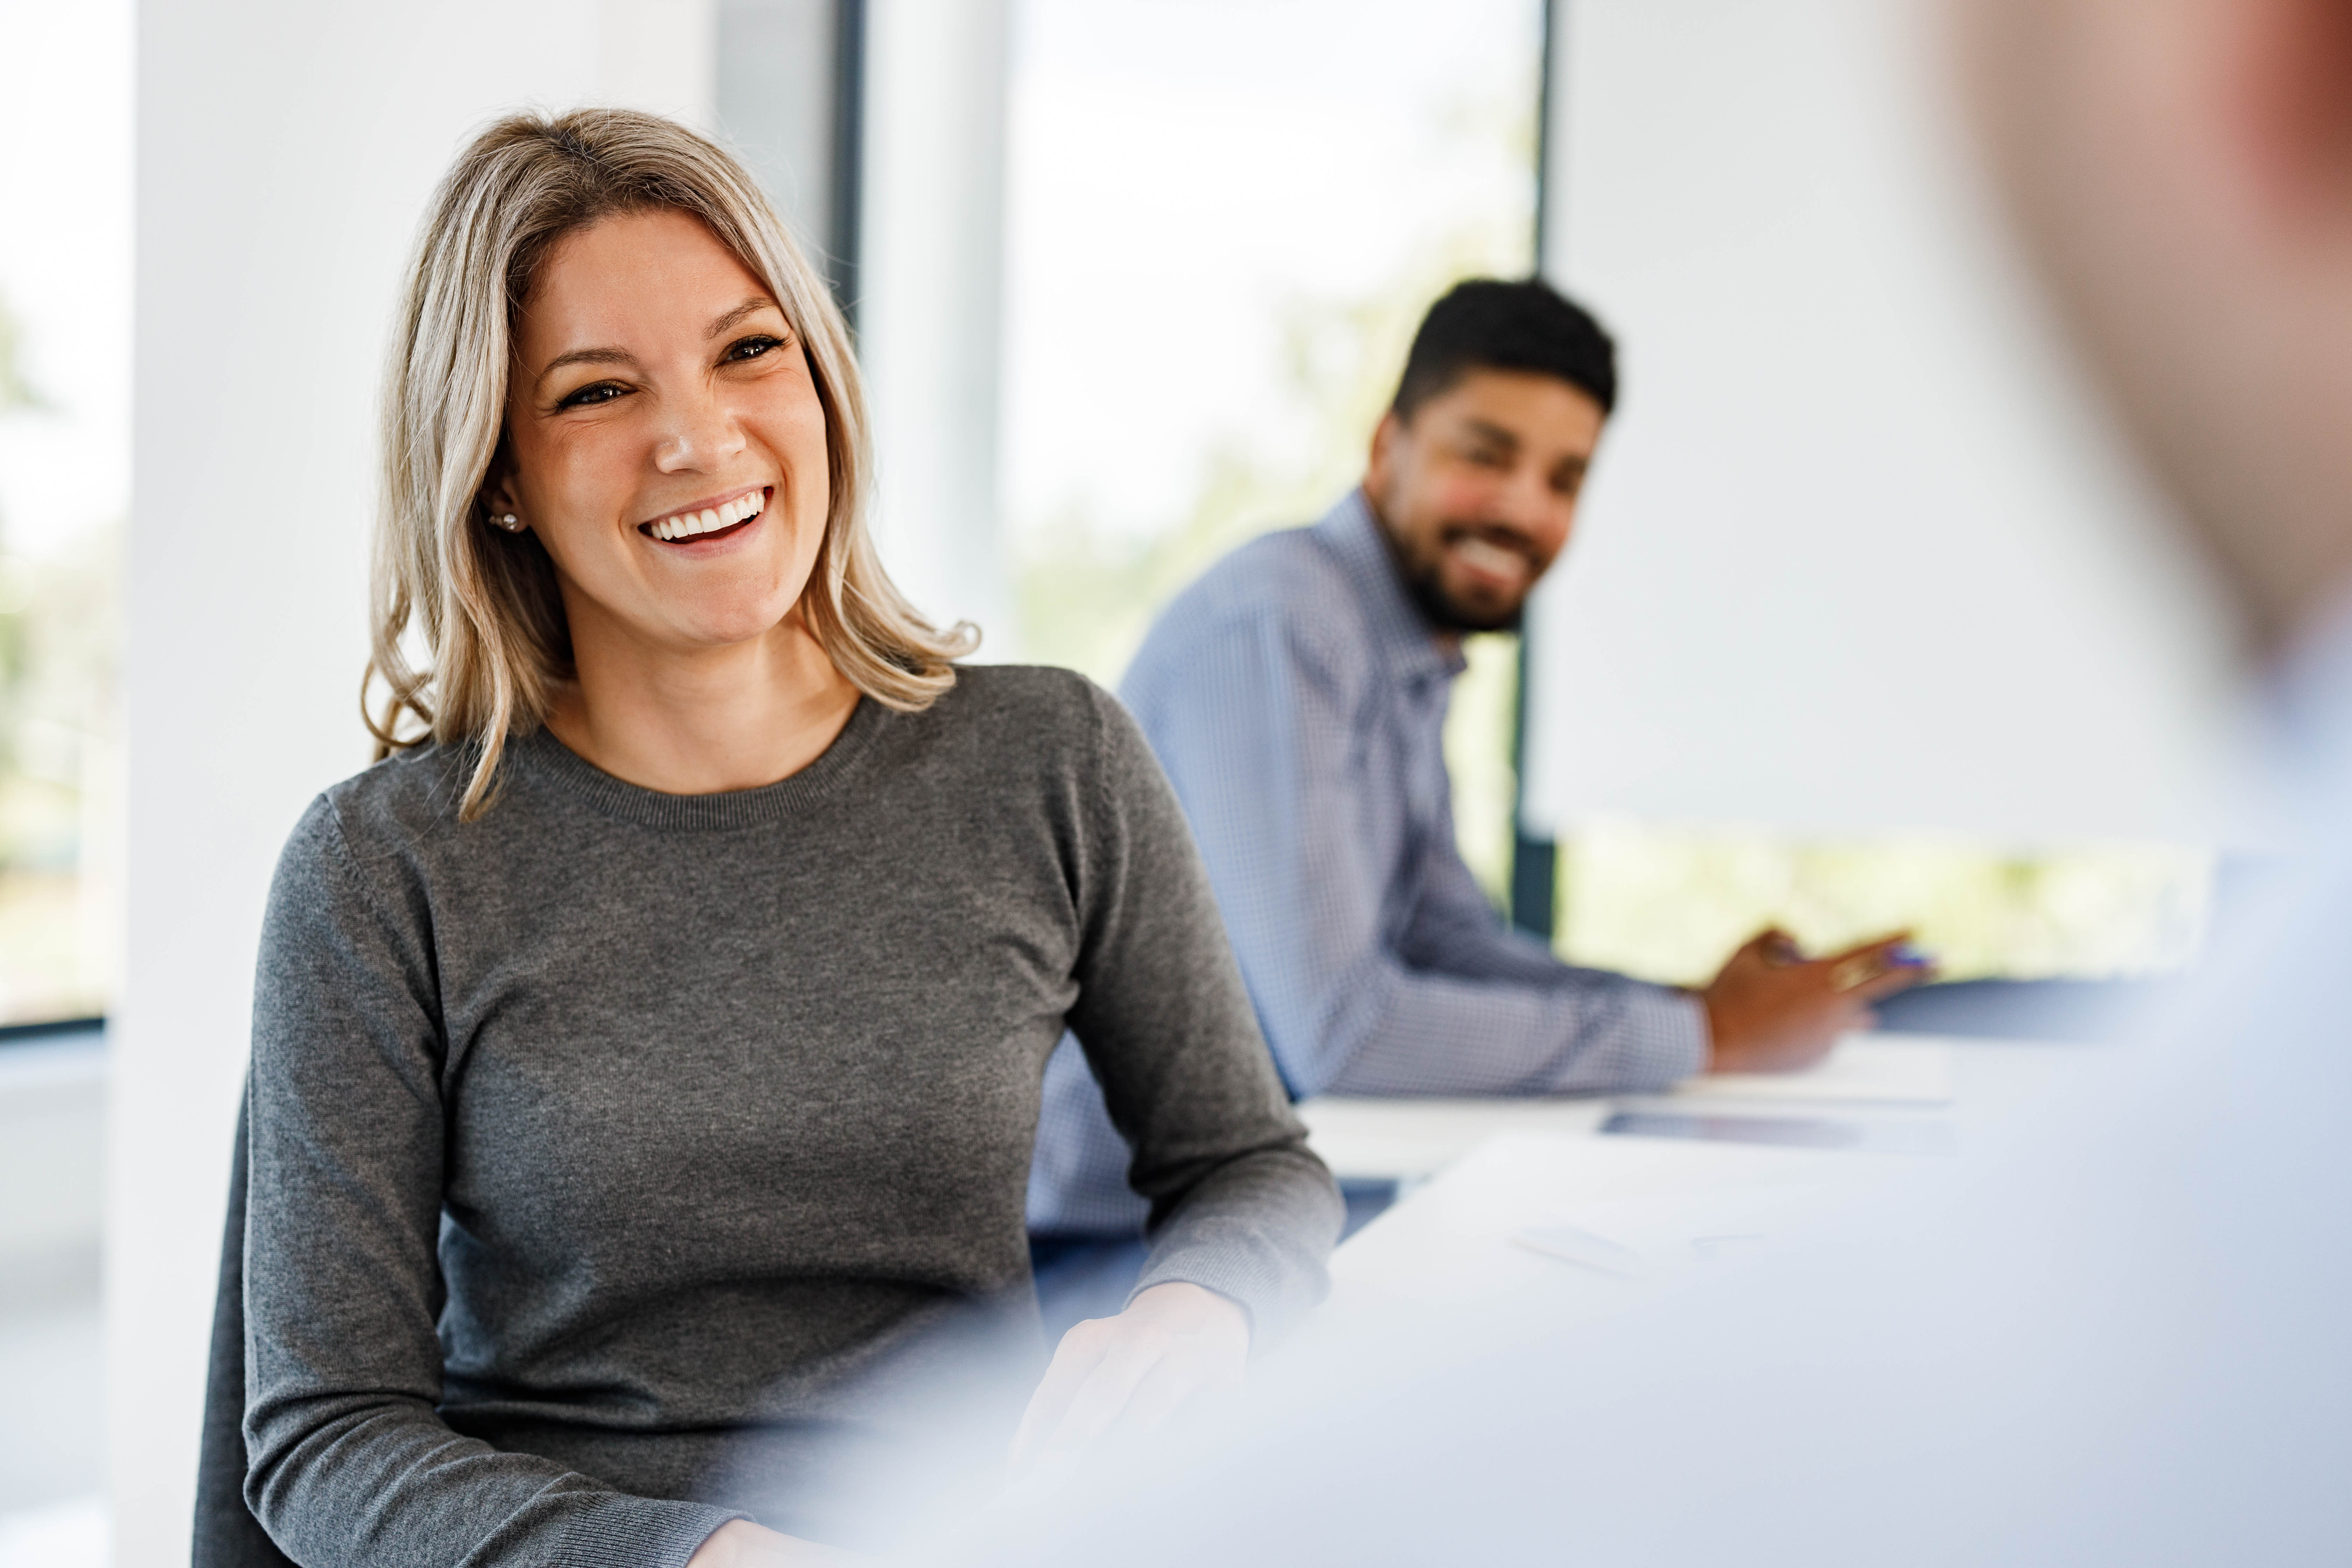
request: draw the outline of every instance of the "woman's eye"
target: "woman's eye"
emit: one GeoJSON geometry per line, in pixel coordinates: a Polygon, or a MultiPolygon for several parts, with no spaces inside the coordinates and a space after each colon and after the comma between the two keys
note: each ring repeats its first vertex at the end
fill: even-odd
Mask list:
{"type": "Polygon", "coordinates": [[[745,338],[730,344],[724,356],[728,361],[739,363],[757,358],[773,349],[782,346],[782,340],[773,336],[761,334],[745,338]]]}
{"type": "Polygon", "coordinates": [[[613,383],[598,383],[584,386],[565,396],[558,405],[559,409],[591,406],[608,402],[623,394],[624,388],[613,383]]]}

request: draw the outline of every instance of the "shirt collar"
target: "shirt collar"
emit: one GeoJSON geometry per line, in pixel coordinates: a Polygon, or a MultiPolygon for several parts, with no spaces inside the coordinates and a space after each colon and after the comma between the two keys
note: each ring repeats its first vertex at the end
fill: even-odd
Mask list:
{"type": "Polygon", "coordinates": [[[1349,491],[1314,528],[1314,534],[1340,563],[1350,586],[1366,613],[1377,651],[1396,674],[1406,679],[1460,675],[1466,663],[1457,646],[1450,652],[1407,592],[1396,557],[1360,488],[1349,491]]]}

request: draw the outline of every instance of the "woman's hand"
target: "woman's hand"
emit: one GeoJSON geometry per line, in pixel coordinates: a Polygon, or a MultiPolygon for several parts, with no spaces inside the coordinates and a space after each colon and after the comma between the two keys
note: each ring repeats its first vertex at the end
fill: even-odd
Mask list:
{"type": "Polygon", "coordinates": [[[1115,1317],[1081,1321],[1066,1333],[1014,1437],[1010,1460],[1016,1472],[1043,1453],[1080,1449],[1113,1432],[1151,1431],[1179,1408],[1204,1395],[1237,1391],[1244,1380],[1252,1328],[1240,1305],[1195,1284],[1172,1282],[1146,1289],[1115,1317]]]}
{"type": "Polygon", "coordinates": [[[871,1563],[874,1559],[776,1532],[740,1518],[724,1525],[707,1539],[688,1561],[687,1568],[814,1568],[818,1565],[848,1565],[871,1563]]]}

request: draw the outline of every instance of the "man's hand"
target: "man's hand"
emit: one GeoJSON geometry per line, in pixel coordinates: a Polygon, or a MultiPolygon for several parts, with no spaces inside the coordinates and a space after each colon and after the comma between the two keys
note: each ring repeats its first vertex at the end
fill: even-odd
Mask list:
{"type": "Polygon", "coordinates": [[[1178,1408],[1207,1395],[1235,1391],[1243,1384],[1251,1333],[1247,1314],[1237,1303],[1194,1284],[1171,1282],[1145,1289],[1115,1317],[1080,1321],[1064,1336],[1014,1437],[1010,1460],[1016,1472],[1042,1454],[1084,1448],[1113,1432],[1151,1431],[1178,1408]]]}
{"type": "Polygon", "coordinates": [[[1908,949],[1906,933],[1895,934],[1826,958],[1806,961],[1791,938],[1776,929],[1766,931],[1737,950],[1713,982],[1701,994],[1713,1046],[1709,1072],[1790,1071],[1811,1066],[1826,1055],[1840,1033],[1869,1027],[1876,1020],[1867,1004],[1933,975],[1932,965],[1908,949]]]}

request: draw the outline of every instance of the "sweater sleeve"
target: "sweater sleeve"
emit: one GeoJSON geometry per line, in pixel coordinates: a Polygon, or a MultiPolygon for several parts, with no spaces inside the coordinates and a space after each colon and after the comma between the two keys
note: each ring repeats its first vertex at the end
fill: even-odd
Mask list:
{"type": "Polygon", "coordinates": [[[1108,694],[1090,687],[1097,737],[1097,777],[1088,783],[1077,891],[1083,931],[1077,977],[1081,994],[1068,1019],[1102,1088],[1111,1120],[1133,1151],[1129,1184],[1151,1204],[1151,1252],[1136,1289],[1181,1279],[1234,1299],[1252,1314],[1255,1347],[1271,1346],[1328,1289],[1326,1264],[1344,1215],[1335,1183],[1307,1145],[1261,1036],[1203,869],[1171,789],[1131,717],[1108,694]]]}
{"type": "Polygon", "coordinates": [[[443,1293],[437,1254],[444,1154],[443,1054],[428,914],[421,891],[356,865],[330,799],[320,798],[299,825],[278,865],[264,927],[255,1002],[246,1262],[247,1504],[282,1549],[302,1564],[629,1565],[681,1565],[731,1510],[626,1495],[555,1463],[460,1436],[437,1416],[443,1367],[436,1331],[443,1293]]]}

